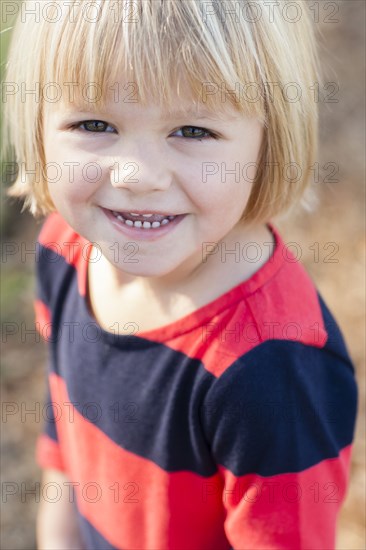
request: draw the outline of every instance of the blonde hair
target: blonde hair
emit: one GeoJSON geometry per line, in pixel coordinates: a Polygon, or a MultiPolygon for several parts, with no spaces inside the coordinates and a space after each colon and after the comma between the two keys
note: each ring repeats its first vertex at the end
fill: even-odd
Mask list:
{"type": "MultiPolygon", "coordinates": [[[[62,1],[48,3],[47,12],[42,12],[42,3],[26,0],[21,7],[13,32],[4,79],[7,92],[4,105],[4,136],[8,144],[5,155],[12,149],[17,166],[45,166],[42,138],[43,126],[44,90],[52,83],[78,83],[78,91],[91,83],[97,83],[103,91],[123,70],[132,75],[138,91],[139,100],[144,104],[152,99],[169,110],[180,95],[179,78],[188,84],[197,103],[206,103],[205,108],[223,111],[227,105],[246,115],[259,117],[264,126],[264,135],[251,194],[242,218],[249,222],[265,221],[288,210],[301,199],[304,207],[309,209],[313,195],[305,196],[311,182],[311,168],[316,159],[318,144],[318,109],[311,89],[320,79],[314,27],[304,0],[294,2],[282,1],[279,10],[270,10],[264,1],[224,0],[218,3],[205,0],[134,0],[81,2],[66,7],[62,1]],[[22,85],[25,90],[40,90],[39,102],[22,95],[22,85]],[[287,173],[296,167],[296,177],[290,179],[287,173]],[[30,14],[38,5],[39,17],[30,14]]],[[[55,210],[44,177],[35,178],[27,169],[26,177],[19,174],[7,192],[8,196],[25,198],[24,205],[36,217],[55,210]]],[[[104,107],[104,94],[96,102],[88,103],[88,110],[104,107]]],[[[74,101],[82,99],[79,92],[74,101]]]]}

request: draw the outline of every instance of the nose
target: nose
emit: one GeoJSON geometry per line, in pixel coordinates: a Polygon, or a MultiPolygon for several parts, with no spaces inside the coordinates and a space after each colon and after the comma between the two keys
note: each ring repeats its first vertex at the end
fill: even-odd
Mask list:
{"type": "Polygon", "coordinates": [[[171,170],[168,164],[167,156],[163,151],[163,146],[159,145],[153,141],[141,141],[137,144],[124,142],[119,148],[119,154],[113,156],[113,164],[109,167],[110,171],[110,182],[113,187],[127,189],[136,194],[142,194],[157,190],[163,191],[168,189],[171,184],[172,178],[171,170]]]}

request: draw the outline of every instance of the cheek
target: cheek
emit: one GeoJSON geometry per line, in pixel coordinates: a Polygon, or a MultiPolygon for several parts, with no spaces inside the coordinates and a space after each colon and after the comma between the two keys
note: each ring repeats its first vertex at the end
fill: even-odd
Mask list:
{"type": "Polygon", "coordinates": [[[253,183],[244,180],[238,171],[237,176],[226,172],[224,168],[221,171],[221,167],[218,163],[217,168],[217,173],[204,176],[200,172],[199,177],[194,178],[193,174],[185,188],[187,194],[190,198],[191,202],[196,206],[199,211],[204,213],[209,217],[215,218],[223,212],[230,213],[230,217],[234,217],[242,213],[249,198],[250,193],[253,183]]]}
{"type": "Polygon", "coordinates": [[[75,153],[61,148],[57,151],[50,149],[46,152],[47,166],[51,167],[45,172],[48,177],[48,185],[51,198],[56,201],[61,201],[72,202],[75,204],[88,200],[109,176],[108,170],[94,156],[79,154],[76,157],[75,153]]]}
{"type": "Polygon", "coordinates": [[[55,180],[48,178],[48,186],[51,197],[56,201],[61,201],[77,203],[86,199],[90,193],[90,185],[87,181],[83,179],[83,174],[80,167],[65,165],[59,162],[59,177],[55,180]]]}
{"type": "Polygon", "coordinates": [[[250,195],[258,168],[258,162],[262,136],[261,127],[252,132],[251,137],[243,151],[243,145],[241,141],[233,145],[223,146],[216,157],[208,159],[204,162],[197,163],[190,168],[186,166],[184,170],[185,176],[185,190],[194,204],[209,215],[216,216],[218,212],[226,210],[232,216],[241,215],[244,210],[250,195]]]}

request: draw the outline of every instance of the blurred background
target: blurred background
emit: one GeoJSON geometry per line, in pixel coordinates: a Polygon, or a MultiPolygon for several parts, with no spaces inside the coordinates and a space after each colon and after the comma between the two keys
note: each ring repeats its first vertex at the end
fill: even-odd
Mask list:
{"type": "MultiPolygon", "coordinates": [[[[338,102],[319,101],[320,114],[319,189],[320,205],[315,213],[301,213],[276,222],[285,242],[298,242],[302,254],[301,260],[339,324],[355,366],[359,389],[359,409],[352,463],[350,488],[340,516],[336,550],[366,549],[365,524],[365,245],[365,180],[364,167],[365,137],[365,0],[322,1],[310,2],[314,15],[318,15],[317,30],[325,83],[336,82],[340,90],[333,96],[338,102]],[[340,167],[332,182],[326,181],[332,170],[327,163],[335,163],[340,167]],[[314,252],[314,248],[319,250],[318,258],[314,252]]],[[[1,195],[1,230],[3,245],[10,243],[19,252],[2,259],[1,298],[1,326],[10,329],[18,327],[20,331],[12,336],[3,334],[1,364],[1,395],[3,406],[12,407],[14,414],[2,414],[1,446],[2,460],[1,474],[3,486],[0,547],[5,550],[32,550],[36,549],[35,522],[39,492],[40,470],[35,462],[34,452],[36,438],[42,428],[42,411],[36,408],[42,406],[45,390],[45,372],[46,348],[36,335],[22,333],[21,328],[31,330],[34,325],[33,301],[35,289],[34,272],[34,246],[42,221],[36,221],[27,213],[21,213],[21,203],[5,197],[3,181],[1,195]]],[[[3,72],[12,21],[2,16],[1,26],[1,76],[3,72]]],[[[329,95],[333,88],[329,88],[323,96],[329,95]]]]}

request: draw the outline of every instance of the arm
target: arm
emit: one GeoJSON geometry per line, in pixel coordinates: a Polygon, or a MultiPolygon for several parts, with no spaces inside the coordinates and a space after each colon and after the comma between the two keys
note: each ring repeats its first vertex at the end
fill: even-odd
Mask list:
{"type": "Polygon", "coordinates": [[[52,483],[57,484],[60,488],[61,497],[58,501],[52,502],[43,498],[41,493],[41,499],[37,517],[37,542],[38,550],[83,550],[85,547],[82,541],[77,521],[75,504],[70,497],[69,490],[69,486],[63,485],[70,480],[60,471],[49,469],[43,470],[42,482],[42,486],[47,483],[52,483]]]}

